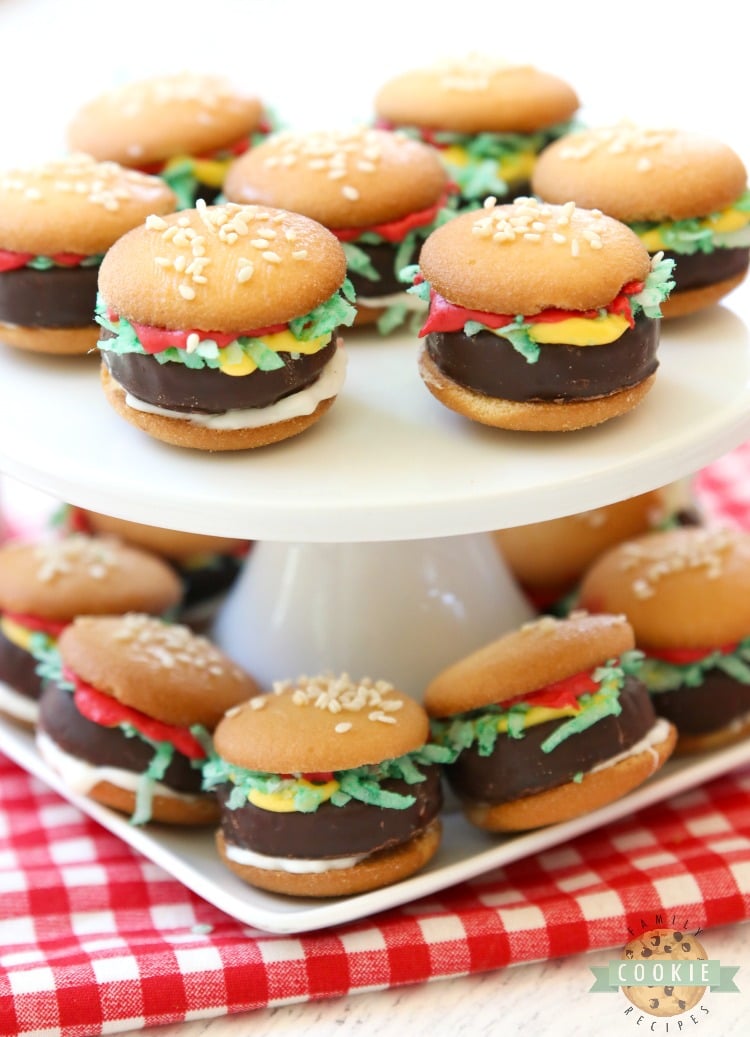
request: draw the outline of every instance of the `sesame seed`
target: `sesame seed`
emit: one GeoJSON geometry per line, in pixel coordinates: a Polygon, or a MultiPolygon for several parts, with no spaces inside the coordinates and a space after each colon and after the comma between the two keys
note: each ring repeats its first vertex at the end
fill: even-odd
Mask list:
{"type": "Polygon", "coordinates": [[[341,722],[336,724],[334,729],[335,733],[345,733],[349,731],[353,726],[351,722],[341,722]]]}
{"type": "Polygon", "coordinates": [[[184,299],[189,301],[195,299],[196,295],[195,289],[189,285],[183,284],[179,284],[178,289],[179,293],[184,299]]]}
{"type": "Polygon", "coordinates": [[[282,261],[280,256],[275,252],[269,250],[262,253],[262,258],[268,262],[274,264],[280,264],[282,261]]]}
{"type": "Polygon", "coordinates": [[[354,201],[359,200],[360,196],[360,192],[354,186],[350,185],[344,185],[342,188],[342,195],[349,200],[354,201]]]}

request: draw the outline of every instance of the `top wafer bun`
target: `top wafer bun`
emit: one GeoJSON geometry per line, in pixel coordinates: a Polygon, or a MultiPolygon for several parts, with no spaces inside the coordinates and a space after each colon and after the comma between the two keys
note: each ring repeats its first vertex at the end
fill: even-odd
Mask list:
{"type": "Polygon", "coordinates": [[[420,250],[419,265],[424,278],[448,301],[472,309],[493,313],[532,315],[549,308],[584,310],[608,306],[626,283],[645,279],[650,269],[650,256],[635,234],[623,224],[601,213],[578,208],[571,203],[561,206],[543,204],[532,198],[521,198],[508,205],[492,205],[490,199],[483,209],[459,215],[431,233],[420,250]]]}
{"type": "Polygon", "coordinates": [[[245,94],[220,77],[190,73],[178,73],[132,82],[106,92],[86,103],[75,115],[68,128],[68,142],[72,148],[86,152],[100,159],[110,159],[127,166],[140,167],[181,154],[199,155],[233,144],[246,137],[258,127],[262,116],[262,105],[259,98],[245,94]]]}
{"type": "Polygon", "coordinates": [[[576,611],[564,620],[544,616],[504,635],[443,670],[429,683],[424,696],[425,707],[431,716],[442,717],[479,708],[538,690],[546,685],[590,669],[634,647],[633,631],[623,615],[589,615],[576,611]]]}
{"type": "Polygon", "coordinates": [[[366,227],[398,219],[433,207],[446,189],[447,174],[436,150],[428,145],[385,130],[360,128],[352,130],[278,133],[247,152],[230,166],[224,186],[225,198],[238,202],[271,205],[303,213],[328,227],[337,229],[366,227]]]}
{"type": "Polygon", "coordinates": [[[182,597],[182,585],[172,568],[163,560],[149,552],[122,543],[112,538],[74,534],[60,539],[37,543],[11,542],[0,547],[0,609],[60,621],[67,621],[84,612],[90,614],[115,613],[133,610],[160,614],[177,605],[182,597]]]}
{"type": "Polygon", "coordinates": [[[59,636],[58,645],[63,664],[78,677],[103,693],[162,722],[180,726],[200,724],[211,730],[227,709],[257,693],[259,689],[254,680],[210,642],[182,625],[167,623],[153,617],[132,613],[122,616],[80,616],[59,636]]]}
{"type": "Polygon", "coordinates": [[[568,120],[580,106],[578,96],[571,86],[556,76],[526,65],[516,65],[481,55],[469,56],[443,61],[430,67],[415,69],[396,76],[382,86],[375,97],[375,111],[379,117],[397,125],[408,124],[469,134],[488,132],[530,133],[568,120]]]}
{"type": "Polygon", "coordinates": [[[272,208],[233,204],[206,206],[199,203],[199,207],[152,219],[122,237],[107,253],[99,271],[99,288],[108,307],[129,320],[167,328],[245,332],[285,322],[305,314],[329,298],[342,284],[346,274],[346,259],[340,243],[328,229],[304,216],[272,208]]]}
{"type": "Polygon", "coordinates": [[[493,536],[512,572],[523,585],[530,588],[565,587],[576,581],[603,551],[615,544],[653,529],[657,521],[666,514],[665,501],[658,489],[619,502],[560,518],[495,531],[493,536]]]}
{"type": "Polygon", "coordinates": [[[281,773],[332,771],[379,763],[418,749],[426,742],[429,732],[428,718],[422,706],[384,681],[362,680],[354,683],[345,675],[341,677],[317,677],[277,686],[275,692],[230,711],[216,728],[214,739],[217,753],[228,762],[253,770],[281,773]]]}
{"type": "Polygon", "coordinates": [[[83,512],[86,524],[92,531],[118,537],[125,542],[147,549],[176,562],[187,560],[198,555],[221,554],[230,554],[248,545],[246,540],[174,530],[117,518],[88,510],[83,512]]]}
{"type": "Polygon", "coordinates": [[[78,154],[49,161],[29,168],[9,170],[0,174],[0,248],[48,256],[61,252],[95,255],[106,251],[121,235],[140,224],[151,213],[165,214],[174,211],[176,203],[175,195],[162,179],[122,167],[113,162],[97,162],[88,155],[78,154]]]}
{"type": "Polygon", "coordinates": [[[710,648],[734,642],[750,635],[750,533],[737,530],[691,527],[647,534],[614,547],[594,563],[585,576],[580,589],[580,605],[593,611],[620,611],[626,614],[634,630],[639,648],[710,648]]]}
{"type": "Polygon", "coordinates": [[[726,144],[698,134],[674,129],[648,129],[622,124],[578,131],[561,138],[544,149],[536,163],[532,179],[532,192],[545,200],[558,203],[573,199],[578,205],[599,209],[624,222],[675,220],[704,216],[724,209],[739,198],[747,185],[747,173],[741,158],[726,144]]]}

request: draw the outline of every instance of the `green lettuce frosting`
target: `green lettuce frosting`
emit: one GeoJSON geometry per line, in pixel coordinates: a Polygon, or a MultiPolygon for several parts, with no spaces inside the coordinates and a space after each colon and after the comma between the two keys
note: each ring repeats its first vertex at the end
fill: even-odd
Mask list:
{"type": "Polygon", "coordinates": [[[724,652],[717,649],[699,660],[684,664],[678,664],[664,661],[646,655],[643,662],[640,676],[651,694],[676,690],[682,687],[697,687],[702,685],[709,671],[717,669],[743,684],[750,685],[750,637],[742,640],[732,652],[724,652]]]}
{"type": "Polygon", "coordinates": [[[293,802],[296,810],[306,813],[314,812],[326,800],[336,807],[343,807],[353,799],[369,805],[391,809],[405,809],[414,804],[415,797],[393,792],[382,787],[382,783],[390,779],[399,779],[412,786],[426,779],[420,768],[447,762],[451,759],[451,749],[429,743],[416,751],[382,763],[334,772],[334,777],[340,787],[328,798],[313,786],[303,786],[293,778],[283,777],[277,774],[249,770],[227,762],[214,753],[203,765],[203,788],[209,790],[226,783],[233,786],[226,806],[233,811],[247,805],[249,794],[254,790],[267,794],[277,793],[287,788],[294,788],[293,802]]]}
{"type": "MultiPolygon", "coordinates": [[[[526,715],[532,707],[527,702],[517,702],[506,708],[499,704],[444,719],[434,719],[431,723],[432,737],[438,745],[448,748],[455,757],[465,749],[475,745],[479,756],[486,757],[491,755],[501,734],[497,726],[504,717],[507,723],[507,737],[514,739],[524,738],[526,726],[526,715]]],[[[580,711],[555,728],[541,746],[543,753],[551,752],[562,742],[571,736],[580,733],[607,716],[621,714],[619,696],[627,675],[639,676],[642,656],[639,650],[623,653],[619,660],[611,660],[594,671],[591,678],[599,685],[598,691],[579,696],[580,711]]]]}
{"type": "MultiPolygon", "coordinates": [[[[232,364],[241,362],[243,355],[250,356],[262,372],[284,367],[284,361],[280,354],[266,346],[262,339],[242,336],[221,349],[211,338],[201,339],[195,351],[171,347],[151,355],[159,363],[177,362],[193,369],[220,368],[220,356],[232,364]]],[[[331,334],[340,325],[350,326],[357,310],[353,307],[354,291],[347,278],[340,290],[309,313],[289,322],[289,329],[299,341],[304,342],[331,334]]],[[[108,318],[106,305],[100,294],[97,299],[95,319],[98,324],[113,334],[113,338],[99,339],[98,346],[101,350],[119,353],[146,353],[131,323],[123,317],[113,321],[108,318]]],[[[291,353],[295,358],[300,354],[291,353]]]]}
{"type": "Polygon", "coordinates": [[[70,268],[74,269],[78,267],[87,268],[100,266],[104,254],[87,255],[78,263],[73,267],[69,264],[57,262],[53,257],[40,255],[32,258],[24,266],[42,271],[54,268],[62,269],[66,268],[70,268]]]}
{"type": "MultiPolygon", "coordinates": [[[[657,228],[667,250],[680,254],[691,255],[698,253],[710,253],[720,247],[741,247],[750,243],[739,231],[732,233],[722,233],[701,225],[701,220],[693,218],[669,222],[654,222],[640,221],[629,224],[635,233],[641,236],[657,228]]],[[[731,208],[744,212],[750,212],[750,189],[747,189],[731,208]]]]}

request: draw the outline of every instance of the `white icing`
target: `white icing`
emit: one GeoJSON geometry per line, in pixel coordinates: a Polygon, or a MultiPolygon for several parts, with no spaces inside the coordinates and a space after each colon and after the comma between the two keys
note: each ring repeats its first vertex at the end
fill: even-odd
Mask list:
{"type": "Polygon", "coordinates": [[[126,404],[136,410],[184,421],[212,429],[227,429],[256,428],[312,414],[321,402],[337,395],[343,386],[346,370],[346,355],[343,347],[339,346],[317,380],[307,387],[264,408],[235,409],[217,414],[188,414],[158,407],[140,400],[126,392],[126,404]]]}
{"type": "MultiPolygon", "coordinates": [[[[45,761],[63,780],[67,788],[80,795],[88,795],[99,782],[106,782],[136,794],[141,777],[140,774],[115,767],[94,765],[71,755],[62,750],[44,731],[36,730],[36,744],[40,754],[45,761]]],[[[179,792],[159,782],[155,782],[152,787],[152,795],[160,795],[190,803],[196,800],[197,796],[179,792]]]]}
{"type": "Polygon", "coordinates": [[[744,227],[734,231],[722,232],[715,233],[713,239],[714,244],[721,247],[733,248],[750,247],[750,224],[744,227]]]}
{"type": "Polygon", "coordinates": [[[589,774],[608,768],[630,757],[638,755],[648,750],[652,755],[655,768],[659,762],[659,755],[654,746],[665,740],[669,734],[670,728],[669,722],[662,718],[657,718],[656,722],[643,738],[626,750],[598,764],[589,770],[589,774]]]}
{"type": "Polygon", "coordinates": [[[38,701],[30,698],[20,693],[4,682],[0,680],[0,712],[24,722],[34,725],[38,718],[38,701]]]}
{"type": "Polygon", "coordinates": [[[339,870],[353,867],[368,855],[363,855],[328,859],[300,858],[278,858],[259,854],[248,849],[239,847],[226,841],[225,850],[228,859],[238,864],[251,866],[266,870],[278,870],[296,874],[322,873],[333,870],[339,870]]]}

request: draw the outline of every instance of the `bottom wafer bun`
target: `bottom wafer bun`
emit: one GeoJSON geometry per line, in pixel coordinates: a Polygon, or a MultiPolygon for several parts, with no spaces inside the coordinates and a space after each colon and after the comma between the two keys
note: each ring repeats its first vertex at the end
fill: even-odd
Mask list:
{"type": "Polygon", "coordinates": [[[335,401],[335,396],[321,401],[311,414],[253,428],[227,429],[210,429],[187,420],[167,417],[137,410],[127,405],[125,392],[112,377],[106,365],[101,363],[101,380],[106,398],[115,411],[126,420],[154,438],[171,445],[209,451],[228,451],[249,449],[272,444],[295,436],[317,422],[335,401]]]}
{"type": "Polygon", "coordinates": [[[385,307],[369,306],[363,305],[360,303],[357,307],[355,318],[352,327],[358,327],[369,326],[377,322],[385,311],[385,307]]]}
{"type": "Polygon", "coordinates": [[[425,866],[438,850],[442,834],[440,819],[434,819],[426,829],[407,842],[392,849],[374,854],[351,867],[326,871],[301,874],[278,870],[270,870],[238,863],[228,858],[223,834],[220,829],[216,834],[217,849],[226,866],[248,884],[269,891],[307,897],[334,897],[356,894],[387,886],[415,873],[425,866]]]}
{"type": "Polygon", "coordinates": [[[607,396],[568,402],[519,402],[490,397],[459,385],[441,372],[423,345],[419,359],[419,372],[429,391],[448,408],[473,420],[492,427],[518,431],[569,431],[594,426],[630,411],[642,400],[651,388],[657,375],[653,374],[635,386],[607,396]]]}
{"type": "Polygon", "coordinates": [[[618,799],[642,783],[663,765],[674,751],[677,737],[676,729],[670,723],[668,736],[649,749],[624,759],[608,767],[585,774],[580,783],[572,781],[560,786],[516,800],[499,804],[486,804],[464,800],[462,807],[468,819],[479,828],[494,832],[511,832],[529,830],[568,820],[591,812],[618,799]]]}
{"type": "MultiPolygon", "coordinates": [[[[162,794],[154,794],[151,801],[151,822],[163,822],[168,824],[194,826],[213,824],[218,820],[220,813],[218,802],[213,795],[190,796],[184,794],[172,797],[162,794]]],[[[134,792],[120,787],[108,781],[99,781],[87,794],[89,798],[130,816],[134,814],[136,806],[136,796],[134,792]]]]}
{"type": "Polygon", "coordinates": [[[747,273],[745,271],[724,280],[708,285],[682,291],[676,290],[665,300],[661,304],[662,317],[666,319],[678,317],[692,313],[705,308],[717,302],[745,280],[747,273]]]}
{"type": "Polygon", "coordinates": [[[63,355],[83,355],[95,350],[100,331],[98,324],[76,328],[50,328],[28,327],[0,323],[0,341],[13,347],[39,353],[63,355]]]}
{"type": "Polygon", "coordinates": [[[703,734],[679,734],[674,755],[679,756],[706,752],[736,744],[750,737],[750,716],[745,716],[718,730],[703,734]]]}

